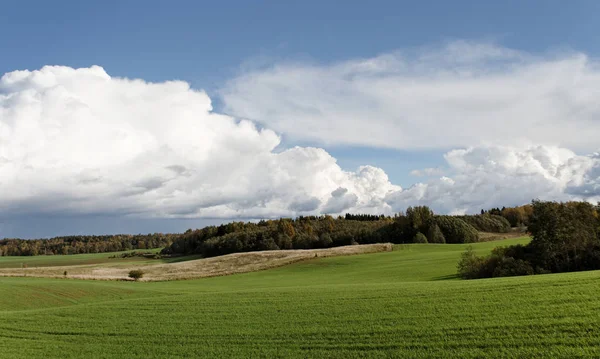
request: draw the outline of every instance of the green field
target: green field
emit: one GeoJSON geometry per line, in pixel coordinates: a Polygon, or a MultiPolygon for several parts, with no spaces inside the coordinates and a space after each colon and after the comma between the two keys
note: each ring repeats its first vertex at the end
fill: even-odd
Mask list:
{"type": "MultiPolygon", "coordinates": [[[[318,259],[266,271],[188,281],[158,282],[113,282],[24,278],[0,278],[0,358],[50,358],[249,357],[336,357],[340,358],[385,357],[600,357],[600,271],[466,281],[455,279],[456,263],[465,245],[399,245],[394,252],[318,259]]],[[[524,243],[527,239],[513,239],[499,242],[478,243],[473,247],[483,254],[498,245],[524,243]]]]}
{"type": "MultiPolygon", "coordinates": [[[[55,255],[45,256],[41,255],[35,256],[14,256],[0,257],[0,268],[21,268],[25,266],[29,268],[44,267],[69,266],[78,265],[89,265],[118,266],[132,264],[137,264],[142,265],[146,264],[169,263],[185,260],[200,258],[197,256],[191,256],[157,259],[149,259],[142,257],[110,258],[113,256],[118,256],[124,253],[133,252],[131,251],[124,251],[120,252],[102,253],[67,255],[55,255]]],[[[158,248],[157,249],[139,250],[136,252],[147,252],[158,253],[162,249],[158,248]]]]}

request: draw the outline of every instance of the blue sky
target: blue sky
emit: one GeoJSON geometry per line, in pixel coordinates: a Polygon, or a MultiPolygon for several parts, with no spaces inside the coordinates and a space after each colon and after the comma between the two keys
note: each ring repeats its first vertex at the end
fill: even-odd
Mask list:
{"type": "MultiPolygon", "coordinates": [[[[1,34],[14,34],[0,38],[0,73],[21,69],[37,69],[50,63],[78,67],[102,65],[110,75],[157,81],[180,79],[187,81],[194,87],[212,92],[244,67],[284,59],[300,59],[325,63],[354,58],[369,57],[392,50],[438,43],[454,39],[491,40],[512,48],[536,52],[568,47],[596,56],[600,50],[596,35],[600,30],[597,17],[600,12],[600,3],[596,1],[575,1],[567,5],[564,1],[372,1],[367,4],[361,1],[301,1],[145,1],[104,1],[100,2],[64,1],[55,2],[35,1],[16,1],[4,4],[0,19],[1,34]]],[[[392,179],[405,186],[412,182],[407,173],[416,168],[442,166],[442,157],[424,153],[389,152],[372,149],[334,148],[333,152],[342,167],[354,169],[366,157],[375,160],[369,162],[384,168],[392,179]]],[[[212,96],[215,108],[219,110],[219,97],[212,96]]]]}
{"type": "Polygon", "coordinates": [[[494,39],[511,48],[539,51],[554,47],[566,46],[598,55],[599,46],[594,36],[600,26],[596,20],[600,5],[597,1],[573,1],[567,5],[562,1],[451,1],[373,1],[366,5],[364,1],[311,1],[296,2],[288,1],[145,1],[112,1],[92,2],[70,1],[13,1],[3,3],[0,22],[2,54],[0,69],[5,72],[16,69],[36,68],[53,63],[77,67],[100,63],[112,74],[158,81],[176,78],[185,79],[197,87],[210,88],[237,71],[240,64],[262,57],[306,57],[324,62],[357,57],[366,57],[395,49],[434,43],[450,39],[494,39]]]}
{"type": "MultiPolygon", "coordinates": [[[[143,79],[152,83],[178,79],[190,83],[193,88],[206,90],[212,101],[216,112],[235,115],[247,113],[238,107],[226,105],[221,93],[225,84],[243,74],[279,64],[299,63],[320,68],[349,61],[356,61],[407,49],[438,47],[456,40],[496,44],[503,48],[534,55],[568,52],[582,53],[592,59],[599,55],[600,46],[598,42],[600,2],[594,1],[415,1],[320,1],[96,1],[11,1],[1,4],[0,18],[0,74],[21,70],[35,70],[47,65],[61,65],[75,68],[99,65],[111,76],[143,79]]],[[[446,166],[443,154],[455,148],[465,148],[452,143],[428,148],[369,145],[359,141],[322,141],[280,131],[274,121],[250,118],[261,126],[272,128],[284,137],[280,148],[309,145],[324,148],[344,170],[354,171],[358,166],[366,164],[382,168],[393,183],[406,188],[423,179],[408,174],[413,170],[446,166]]],[[[87,218],[81,225],[58,225],[59,229],[51,227],[52,221],[39,222],[39,228],[32,230],[18,221],[4,224],[6,235],[32,236],[84,231],[91,226],[87,218]]],[[[120,231],[145,232],[144,228],[172,228],[189,227],[194,220],[172,220],[168,226],[142,224],[117,216],[120,231]]],[[[75,223],[69,219],[55,223],[75,223]]]]}

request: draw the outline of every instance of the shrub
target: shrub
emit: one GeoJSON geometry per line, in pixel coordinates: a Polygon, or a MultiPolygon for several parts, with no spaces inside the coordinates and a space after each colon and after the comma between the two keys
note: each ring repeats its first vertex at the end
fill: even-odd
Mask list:
{"type": "Polygon", "coordinates": [[[128,276],[136,281],[137,281],[143,277],[145,273],[141,270],[131,270],[128,275],[128,276]]]}
{"type": "Polygon", "coordinates": [[[530,262],[525,259],[528,255],[527,251],[527,247],[520,245],[501,247],[494,248],[489,256],[485,257],[477,257],[470,246],[461,256],[458,266],[458,275],[465,279],[470,279],[499,277],[529,275],[536,274],[536,272],[530,262]]]}
{"type": "Polygon", "coordinates": [[[66,272],[68,271],[64,271],[63,275],[65,276],[63,277],[66,277],[68,273],[66,272]]]}
{"type": "Polygon", "coordinates": [[[471,279],[482,278],[482,273],[485,262],[485,258],[477,256],[470,245],[465,252],[461,254],[461,258],[457,266],[458,274],[461,278],[466,279],[471,279]]]}
{"type": "Polygon", "coordinates": [[[499,257],[499,259],[497,262],[492,274],[493,277],[503,277],[512,276],[531,275],[536,273],[530,263],[521,259],[516,259],[512,257],[499,257]]]}
{"type": "Polygon", "coordinates": [[[418,232],[413,238],[413,243],[428,243],[427,237],[423,234],[420,232],[418,232]]]}

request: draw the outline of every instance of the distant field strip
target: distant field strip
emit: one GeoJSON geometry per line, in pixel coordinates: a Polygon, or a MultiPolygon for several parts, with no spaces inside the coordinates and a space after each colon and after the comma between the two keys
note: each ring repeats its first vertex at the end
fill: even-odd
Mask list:
{"type": "MultiPolygon", "coordinates": [[[[147,263],[157,263],[157,260],[153,260],[141,257],[118,258],[123,253],[133,252],[131,251],[124,251],[122,252],[98,253],[67,255],[48,255],[26,256],[8,256],[0,257],[0,269],[5,268],[21,268],[26,265],[29,268],[63,266],[86,265],[110,265],[119,264],[124,262],[147,263]],[[114,256],[116,258],[110,258],[114,256]]],[[[159,252],[161,249],[151,249],[149,250],[138,250],[142,252],[159,252]]],[[[168,260],[159,260],[159,262],[167,262],[168,260]]]]}
{"type": "MultiPolygon", "coordinates": [[[[153,282],[93,281],[34,278],[0,278],[0,358],[253,358],[373,358],[390,357],[413,358],[599,358],[600,351],[600,271],[465,281],[455,278],[456,262],[466,245],[397,245],[392,252],[310,259],[268,270],[194,280],[153,282]]],[[[496,246],[528,242],[527,238],[473,244],[473,248],[482,255],[496,246]]]]}
{"type": "MultiPolygon", "coordinates": [[[[133,269],[139,269],[145,272],[143,281],[157,281],[200,278],[249,272],[277,267],[313,258],[362,254],[389,251],[393,248],[392,244],[369,244],[365,245],[348,246],[324,249],[300,250],[284,250],[240,253],[236,253],[222,256],[171,263],[149,264],[153,260],[136,261],[134,256],[125,261],[115,260],[111,263],[100,259],[100,255],[92,255],[98,264],[62,266],[15,268],[0,268],[0,276],[22,276],[52,278],[90,279],[101,280],[127,280],[129,271],[133,269]]],[[[68,263],[64,256],[55,256],[60,261],[68,263]]],[[[73,257],[73,263],[78,263],[79,259],[73,257]]],[[[111,254],[103,253],[104,257],[108,258],[111,254]]]]}

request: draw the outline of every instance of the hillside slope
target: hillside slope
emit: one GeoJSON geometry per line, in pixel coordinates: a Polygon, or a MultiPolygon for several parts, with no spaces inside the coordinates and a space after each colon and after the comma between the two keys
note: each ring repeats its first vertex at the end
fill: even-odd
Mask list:
{"type": "MultiPolygon", "coordinates": [[[[405,245],[392,252],[317,259],[265,271],[186,281],[136,283],[20,278],[0,278],[0,321],[1,357],[20,358],[42,357],[87,358],[216,357],[336,357],[340,358],[379,357],[594,357],[600,356],[600,271],[466,281],[455,279],[455,266],[464,245],[405,245]],[[71,299],[50,301],[50,297],[71,299]],[[37,301],[36,305],[23,304],[37,301]]],[[[496,245],[527,241],[520,239],[473,245],[477,251],[486,252],[496,245]]]]}
{"type": "MultiPolygon", "coordinates": [[[[115,260],[112,264],[108,261],[100,262],[99,255],[92,255],[99,262],[95,264],[73,265],[66,265],[69,258],[60,258],[61,266],[14,268],[0,268],[0,276],[11,277],[19,277],[23,276],[32,277],[74,279],[113,280],[128,280],[129,270],[136,269],[144,272],[143,281],[157,281],[201,278],[257,271],[278,267],[314,258],[352,255],[392,251],[392,244],[378,244],[356,245],[321,249],[301,250],[282,250],[236,253],[215,257],[196,259],[190,256],[186,257],[175,257],[170,259],[156,261],[135,257],[115,260]]],[[[72,258],[73,263],[80,263],[80,258],[89,255],[77,255],[72,258]]],[[[110,255],[104,254],[105,258],[110,255]]]]}

